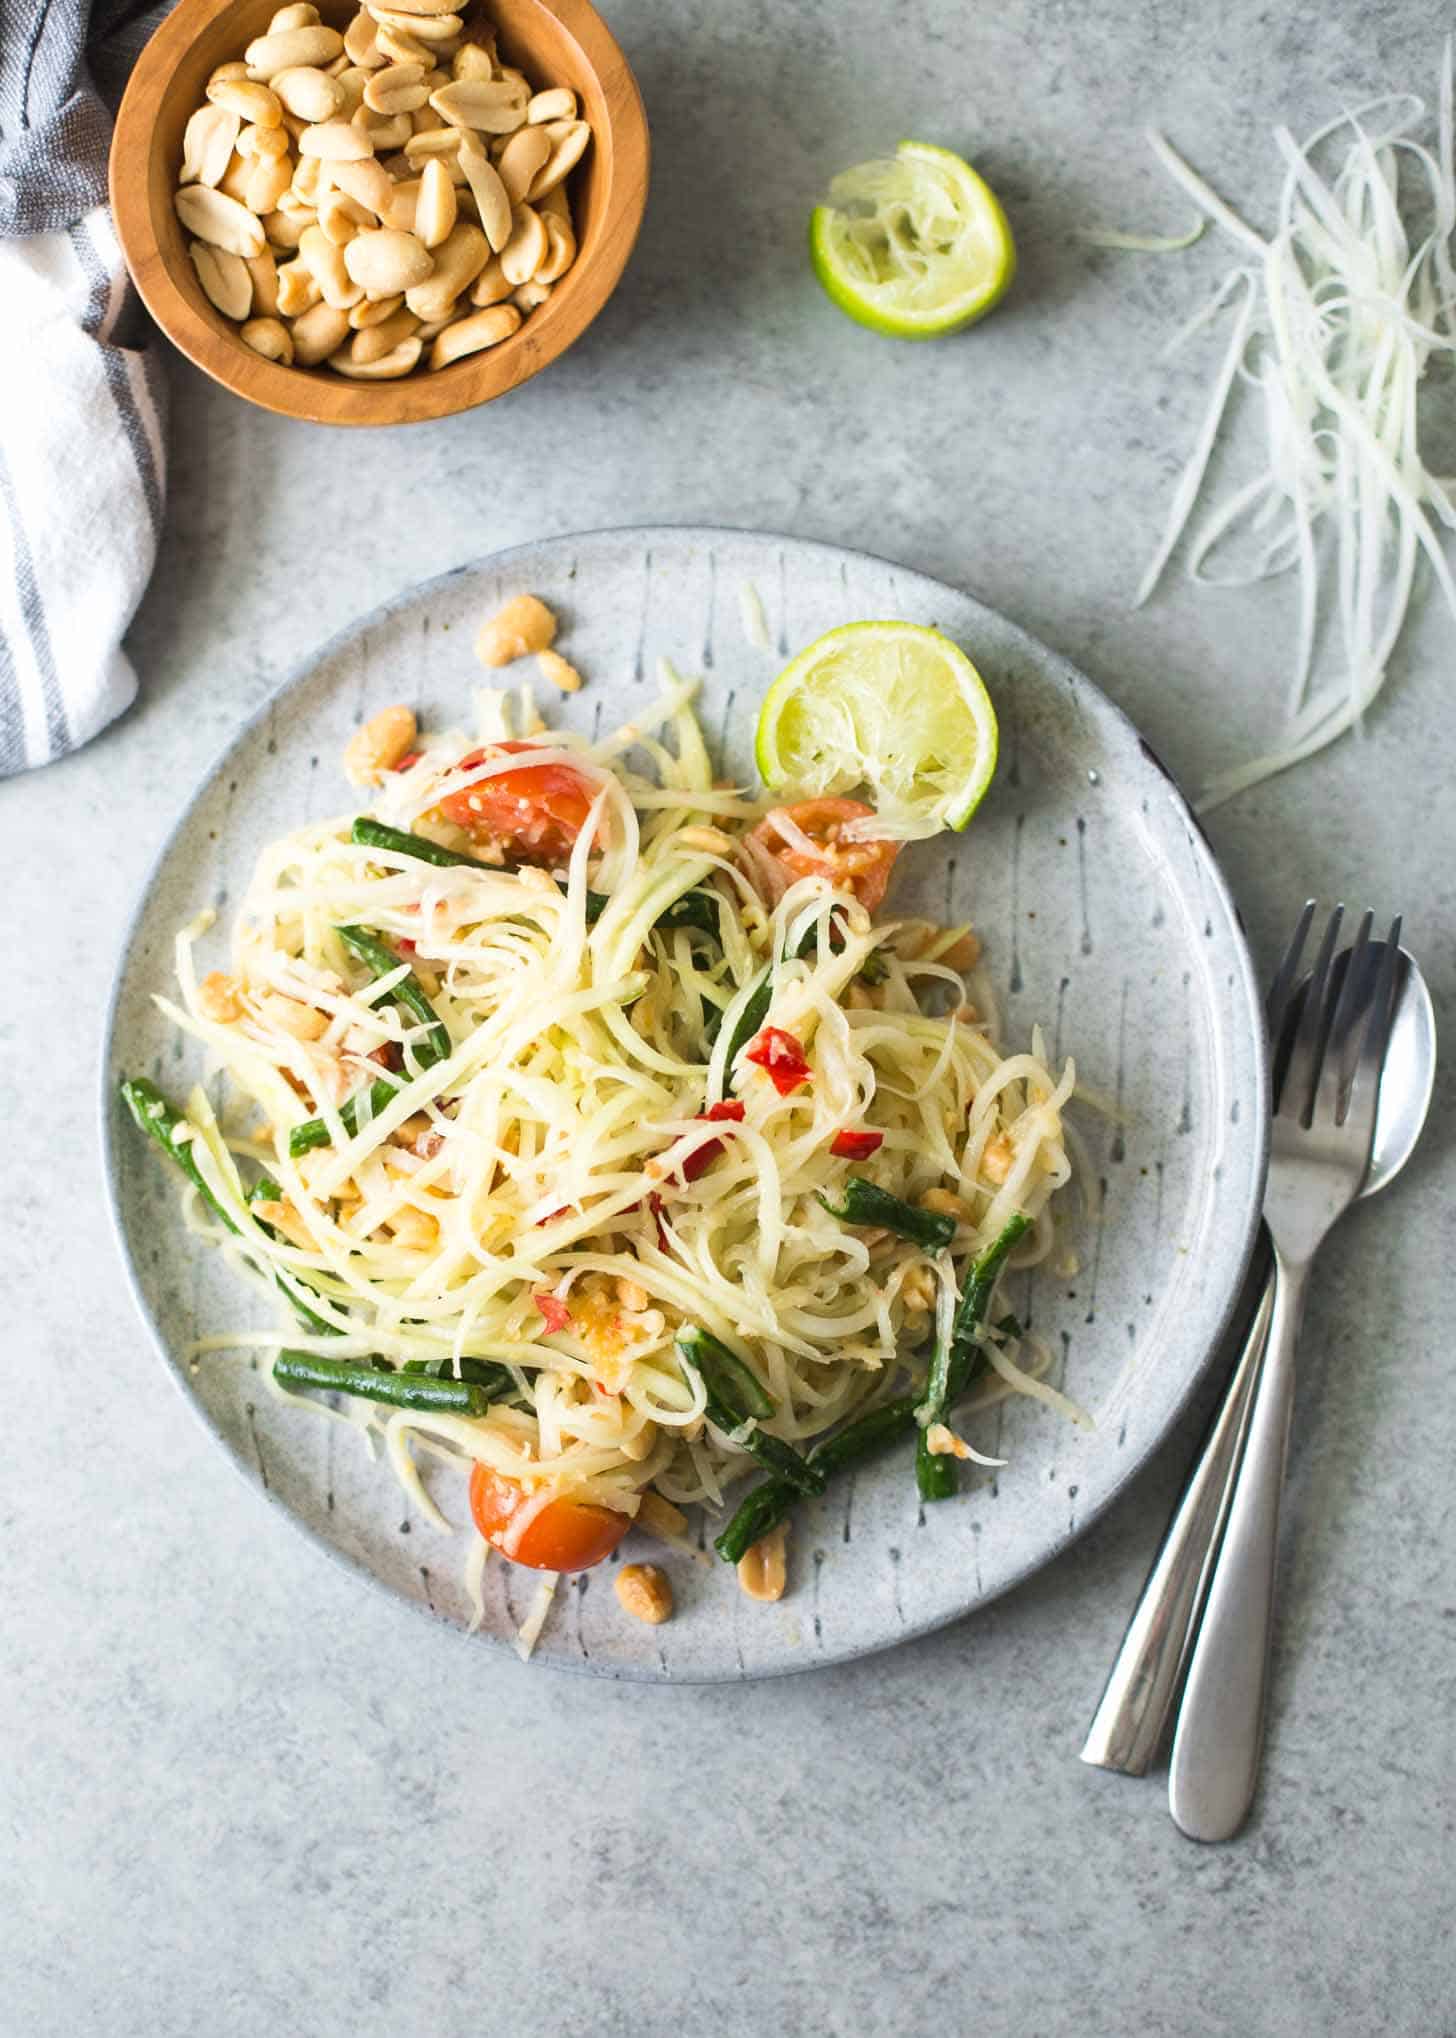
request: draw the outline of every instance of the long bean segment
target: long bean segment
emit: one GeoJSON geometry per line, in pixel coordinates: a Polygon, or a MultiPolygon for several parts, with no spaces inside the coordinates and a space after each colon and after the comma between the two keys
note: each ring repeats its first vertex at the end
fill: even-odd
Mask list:
{"type": "MultiPolygon", "coordinates": [[[[885,1446],[909,1434],[915,1426],[915,1397],[904,1396],[864,1413],[813,1447],[804,1463],[826,1484],[830,1477],[885,1446]]],[[[751,1546],[787,1517],[805,1494],[785,1477],[774,1477],[760,1483],[744,1497],[722,1533],[716,1538],[713,1546],[725,1561],[736,1564],[751,1546]]]]}
{"type": "MultiPolygon", "coordinates": [[[[239,1228],[223,1208],[199,1170],[192,1149],[195,1132],[183,1114],[177,1111],[148,1079],[123,1079],[119,1090],[133,1120],[188,1176],[209,1208],[231,1233],[239,1234],[239,1228]]],[[[337,1328],[310,1309],[277,1273],[274,1282],[306,1328],[321,1334],[337,1334],[337,1328]]],[[[266,1176],[248,1192],[247,1201],[276,1200],[281,1192],[266,1176]]],[[[274,1235],[270,1227],[258,1220],[271,1239],[274,1235]]]]}
{"type": "MultiPolygon", "coordinates": [[[[411,857],[441,868],[465,867],[492,874],[517,875],[520,867],[511,863],[488,864],[477,857],[449,849],[411,831],[396,828],[367,816],[359,816],[352,823],[351,840],[358,845],[376,848],[411,857]]],[[[609,902],[607,895],[587,890],[584,916],[588,924],[595,923],[609,902]]]]}
{"type": "MultiPolygon", "coordinates": [[[[451,1050],[449,1031],[437,1016],[419,980],[411,970],[389,991],[384,1002],[402,1010],[427,1028],[424,1040],[411,1047],[416,1067],[421,1071],[447,1058],[451,1050]]],[[[390,1077],[378,1077],[365,1089],[346,1099],[338,1114],[350,1138],[391,1102],[400,1084],[390,1077]]],[[[340,926],[336,930],[348,949],[378,977],[392,974],[399,968],[400,958],[368,931],[354,926],[340,926]]],[[[296,1158],[330,1143],[331,1137],[326,1121],[314,1118],[292,1128],[289,1138],[289,1156],[296,1158]]]]}
{"type": "Polygon", "coordinates": [[[826,1210],[845,1223],[860,1227],[886,1229],[933,1252],[950,1246],[956,1231],[956,1218],[946,1213],[927,1210],[910,1204],[863,1177],[851,1174],[844,1183],[837,1203],[821,1193],[817,1198],[826,1210]]]}
{"type": "Polygon", "coordinates": [[[472,1382],[407,1372],[394,1372],[359,1361],[331,1360],[291,1350],[282,1350],[273,1365],[274,1379],[287,1388],[307,1387],[337,1392],[411,1410],[482,1416],[489,1411],[491,1397],[485,1389],[472,1382]]]}
{"type": "Polygon", "coordinates": [[[442,868],[467,867],[484,871],[492,868],[471,855],[452,850],[412,831],[396,828],[367,816],[359,816],[352,823],[351,840],[356,845],[376,848],[402,855],[442,868]]]}
{"type": "Polygon", "coordinates": [[[927,1441],[929,1426],[943,1421],[945,1414],[961,1396],[984,1359],[976,1339],[1007,1256],[1028,1229],[1029,1219],[1017,1212],[994,1241],[972,1262],[956,1311],[949,1343],[935,1347],[925,1392],[916,1414],[919,1427],[916,1454],[917,1487],[923,1501],[951,1498],[958,1484],[955,1458],[930,1453],[927,1441]]]}
{"type": "MultiPolygon", "coordinates": [[[[776,1404],[751,1369],[726,1346],[698,1326],[685,1326],[677,1335],[677,1346],[683,1361],[701,1377],[706,1393],[706,1411],[709,1421],[722,1432],[736,1437],[746,1423],[756,1423],[775,1413],[776,1404]]],[[[802,1493],[815,1494],[823,1490],[824,1478],[789,1444],[753,1426],[739,1440],[743,1449],[802,1493]]]]}
{"type": "Polygon", "coordinates": [[[517,1391],[515,1379],[507,1367],[497,1362],[463,1356],[457,1361],[450,1358],[406,1361],[400,1371],[408,1375],[417,1375],[445,1381],[458,1380],[480,1387],[492,1402],[507,1399],[517,1391]]]}

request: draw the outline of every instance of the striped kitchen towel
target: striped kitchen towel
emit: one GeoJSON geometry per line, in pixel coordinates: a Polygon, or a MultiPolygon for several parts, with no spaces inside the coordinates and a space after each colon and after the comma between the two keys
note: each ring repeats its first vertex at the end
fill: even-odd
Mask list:
{"type": "Polygon", "coordinates": [[[163,10],[96,0],[0,0],[0,488],[0,777],[49,762],[88,740],[132,702],[137,679],[121,643],[152,571],[163,520],[165,392],[104,202],[110,118],[95,84],[118,90],[130,61],[163,10]]]}

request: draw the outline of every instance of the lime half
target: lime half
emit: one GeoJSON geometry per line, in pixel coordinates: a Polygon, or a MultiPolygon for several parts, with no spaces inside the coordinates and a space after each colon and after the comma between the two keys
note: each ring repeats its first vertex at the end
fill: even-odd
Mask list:
{"type": "Polygon", "coordinates": [[[831,299],[854,319],[880,333],[901,338],[931,338],[955,332],[982,317],[999,301],[1013,279],[1017,259],[1009,225],[996,195],[970,165],[951,151],[925,143],[902,141],[893,159],[867,161],[833,179],[827,204],[814,208],[810,225],[811,254],[816,276],[831,299]]]}
{"type": "Polygon", "coordinates": [[[788,788],[807,796],[843,795],[864,787],[888,831],[907,840],[966,825],[991,782],[997,761],[998,733],[996,714],[977,670],[959,647],[935,630],[899,621],[864,621],[832,630],[795,658],[772,685],[759,714],[755,751],[759,772],[769,789],[788,788]]]}

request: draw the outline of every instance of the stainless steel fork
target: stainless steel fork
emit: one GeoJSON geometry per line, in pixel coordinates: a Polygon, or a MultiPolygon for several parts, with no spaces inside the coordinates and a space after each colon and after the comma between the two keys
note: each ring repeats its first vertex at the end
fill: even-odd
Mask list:
{"type": "Polygon", "coordinates": [[[1197,1840],[1229,1839],[1241,1826],[1252,1802],[1261,1758],[1282,1487],[1295,1380],[1295,1351],[1314,1255],[1329,1229],[1358,1193],[1369,1162],[1380,1076],[1390,1029],[1399,962],[1399,920],[1382,946],[1370,951],[1371,913],[1364,913],[1351,950],[1335,959],[1343,908],[1331,912],[1307,987],[1297,989],[1299,966],[1316,908],[1307,904],[1269,996],[1275,1118],[1264,1214],[1274,1247],[1274,1297],[1266,1345],[1250,1407],[1241,1462],[1184,1687],[1170,1765],[1169,1806],[1180,1829],[1197,1840]]]}

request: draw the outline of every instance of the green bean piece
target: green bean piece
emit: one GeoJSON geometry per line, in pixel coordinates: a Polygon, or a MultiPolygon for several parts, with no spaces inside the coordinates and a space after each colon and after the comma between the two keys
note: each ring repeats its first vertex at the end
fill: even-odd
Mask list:
{"type": "Polygon", "coordinates": [[[738,1055],[760,1030],[768,1014],[772,1000],[772,971],[767,969],[753,991],[738,1020],[730,1039],[725,1061],[725,1068],[731,1071],[738,1055]]]}
{"type": "MultiPolygon", "coordinates": [[[[677,1342],[681,1359],[702,1378],[706,1392],[706,1417],[724,1434],[735,1434],[744,1424],[774,1414],[776,1405],[750,1368],[718,1340],[697,1326],[686,1326],[678,1333],[677,1342]]],[[[740,1439],[740,1447],[795,1487],[798,1492],[813,1494],[823,1490],[824,1480],[792,1445],[755,1427],[740,1439]]]]}
{"type": "Polygon", "coordinates": [[[464,1356],[458,1361],[458,1375],[455,1360],[448,1358],[406,1361],[400,1370],[404,1373],[448,1381],[458,1379],[482,1389],[492,1402],[508,1398],[516,1392],[516,1381],[508,1368],[500,1363],[464,1356]]]}
{"type": "Polygon", "coordinates": [[[957,1228],[954,1216],[913,1206],[863,1177],[852,1174],[846,1178],[837,1204],[820,1192],[818,1199],[825,1209],[843,1222],[859,1227],[875,1227],[889,1230],[932,1252],[950,1246],[957,1228]]]}
{"type": "MultiPolygon", "coordinates": [[[[464,867],[507,875],[518,875],[522,866],[508,863],[489,864],[476,857],[443,847],[416,833],[395,828],[367,816],[359,816],[352,823],[351,840],[357,845],[378,848],[405,855],[441,868],[464,867]]],[[[585,919],[590,925],[599,918],[609,902],[606,895],[588,890],[586,894],[585,919]]]]}
{"type": "Polygon", "coordinates": [[[931,1454],[925,1439],[931,1424],[941,1422],[985,1361],[976,1338],[1007,1256],[1029,1227],[1030,1219],[1016,1212],[996,1238],[972,1263],[957,1307],[949,1343],[935,1348],[926,1387],[916,1416],[920,1427],[916,1458],[917,1485],[923,1501],[946,1499],[957,1489],[956,1460],[931,1454]]]}
{"type": "MultiPolygon", "coordinates": [[[[192,1138],[177,1138],[178,1128],[190,1124],[148,1079],[124,1079],[120,1085],[121,1095],[135,1123],[187,1174],[207,1205],[231,1233],[238,1234],[239,1228],[216,1199],[201,1173],[192,1154],[192,1138]]],[[[337,1327],[319,1316],[298,1298],[281,1275],[274,1273],[274,1282],[305,1327],[319,1334],[338,1334],[337,1327]]],[[[248,1192],[247,1201],[277,1200],[281,1192],[271,1178],[265,1176],[248,1192]]],[[[270,1238],[275,1236],[270,1226],[260,1224],[270,1238]]]]}
{"type": "MultiPolygon", "coordinates": [[[[916,1476],[918,1490],[922,1501],[952,1498],[958,1489],[958,1462],[953,1456],[932,1454],[926,1441],[927,1431],[917,1427],[916,1454],[916,1476]]],[[[947,1412],[953,1408],[976,1378],[988,1369],[983,1346],[976,1342],[952,1352],[946,1403],[947,1412]]],[[[1002,1316],[995,1327],[1005,1338],[1011,1339],[1023,1336],[1022,1328],[1015,1315],[1002,1316]]]]}
{"type": "MultiPolygon", "coordinates": [[[[452,1045],[448,1030],[435,1012],[419,980],[411,969],[387,994],[385,1002],[407,1012],[427,1028],[426,1041],[413,1051],[422,1067],[449,1057],[452,1045]]],[[[398,968],[402,958],[373,935],[358,926],[339,926],[336,930],[346,947],[378,977],[388,975],[398,968]]]]}
{"type": "Polygon", "coordinates": [[[404,855],[440,868],[463,867],[485,870],[498,867],[486,865],[473,856],[449,849],[411,831],[398,829],[367,816],[358,816],[352,824],[351,839],[355,845],[372,847],[404,855]]]}
{"type": "Polygon", "coordinates": [[[747,1420],[771,1417],[776,1411],[776,1404],[750,1367],[718,1339],[698,1326],[686,1325],[678,1331],[676,1341],[679,1352],[702,1378],[708,1393],[722,1405],[730,1417],[727,1427],[731,1429],[747,1420]]]}
{"type": "MultiPolygon", "coordinates": [[[[362,1123],[379,1115],[396,1094],[400,1084],[382,1076],[374,1080],[365,1092],[356,1092],[341,1105],[339,1114],[345,1130],[351,1138],[357,1135],[362,1123]],[[361,1099],[368,1099],[367,1119],[361,1108],[361,1099]]],[[[289,1137],[289,1154],[296,1159],[312,1150],[331,1144],[331,1135],[325,1120],[313,1119],[292,1128],[289,1137]]]]}
{"type": "Polygon", "coordinates": [[[287,1349],[280,1351],[273,1368],[274,1379],[290,1388],[309,1387],[338,1392],[412,1410],[483,1416],[489,1411],[490,1398],[482,1388],[472,1383],[390,1371],[364,1362],[326,1359],[287,1349]]]}
{"type": "Polygon", "coordinates": [[[713,894],[695,886],[669,904],[658,918],[656,926],[672,931],[680,930],[699,931],[717,940],[720,934],[717,902],[713,894]]]}
{"type": "MultiPolygon", "coordinates": [[[[907,1435],[915,1425],[915,1399],[906,1395],[856,1417],[831,1436],[815,1444],[805,1462],[826,1480],[877,1450],[907,1435]]],[[[804,1494],[783,1477],[773,1477],[751,1489],[713,1545],[725,1562],[737,1563],[750,1546],[786,1518],[804,1494]]]]}
{"type": "MultiPolygon", "coordinates": [[[[452,1043],[447,1029],[437,1015],[416,975],[411,971],[387,995],[385,1002],[403,1010],[428,1028],[425,1039],[411,1048],[417,1070],[421,1072],[449,1057],[452,1043]]],[[[368,1098],[367,1119],[371,1120],[387,1107],[402,1084],[400,1080],[384,1076],[374,1079],[365,1092],[356,1092],[341,1105],[340,1117],[347,1135],[354,1138],[365,1120],[361,1099],[368,1098]]],[[[355,926],[340,926],[336,930],[348,949],[379,977],[395,972],[402,958],[365,930],[355,926]]],[[[312,1119],[290,1129],[289,1154],[294,1159],[332,1142],[328,1126],[323,1119],[312,1119]]]]}

